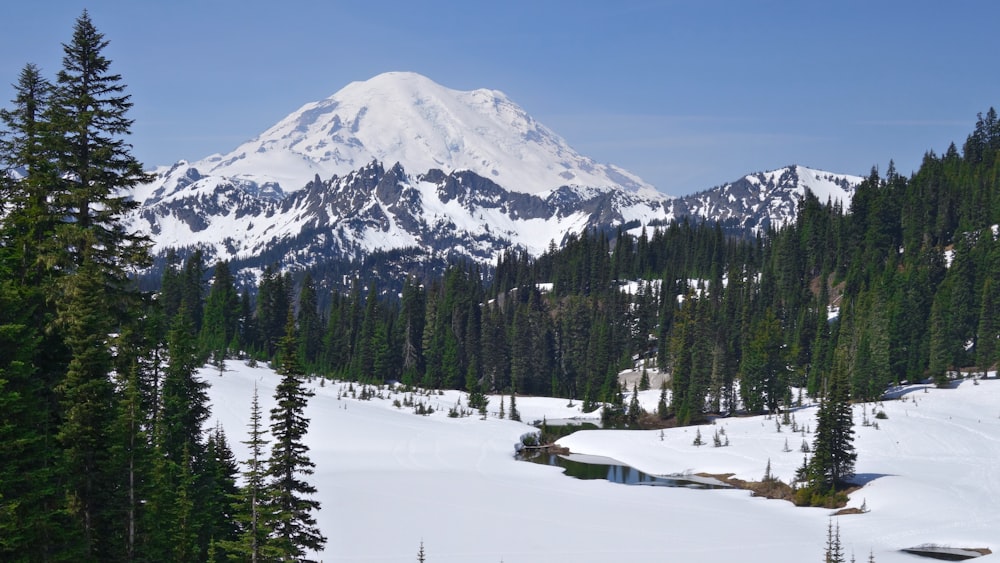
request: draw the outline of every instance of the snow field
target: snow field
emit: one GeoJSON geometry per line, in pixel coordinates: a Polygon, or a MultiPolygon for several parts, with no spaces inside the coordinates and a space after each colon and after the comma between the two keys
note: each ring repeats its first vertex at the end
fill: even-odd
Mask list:
{"type": "MultiPolygon", "coordinates": [[[[465,395],[454,391],[413,399],[433,405],[436,413],[424,417],[392,406],[393,396],[364,401],[338,396],[348,384],[329,383],[316,389],[305,414],[312,420],[307,441],[317,471],[310,477],[322,506],[316,520],[329,540],[321,561],[412,562],[422,540],[429,562],[583,563],[617,561],[688,561],[801,562],[821,559],[831,510],[795,507],[786,502],[751,497],[747,491],[629,486],[568,478],[558,469],[514,460],[514,446],[531,426],[496,418],[500,398],[490,397],[490,417],[449,418],[446,411],[465,395]]],[[[874,419],[871,404],[855,406],[857,472],[866,485],[851,496],[850,506],[867,505],[869,513],[836,517],[847,552],[864,561],[871,549],[880,563],[920,561],[898,549],[928,543],[958,547],[1000,547],[1000,477],[995,469],[1000,458],[1000,381],[993,379],[975,385],[967,380],[951,390],[909,388],[901,399],[880,404],[888,419],[874,419]],[[862,426],[861,408],[879,428],[862,426]]],[[[801,440],[813,441],[785,426],[778,434],[774,419],[733,417],[708,425],[657,431],[581,431],[559,441],[574,452],[612,457],[651,474],[694,472],[731,473],[742,479],[760,480],[770,458],[773,474],[787,481],[802,462],[801,440]],[[716,428],[725,428],[730,447],[713,448],[712,436],[716,428]],[[705,445],[692,446],[698,427],[705,445]],[[782,452],[786,438],[791,452],[782,452]]],[[[270,369],[229,362],[225,372],[206,367],[200,374],[209,382],[214,418],[222,425],[239,460],[248,457],[244,444],[254,383],[266,418],[278,378],[270,369]]],[[[594,416],[581,413],[579,400],[570,408],[566,399],[518,397],[517,406],[524,421],[594,416]]],[[[815,405],[795,411],[796,424],[814,429],[815,405]]],[[[640,394],[644,408],[654,409],[660,393],[655,390],[640,394]]]]}

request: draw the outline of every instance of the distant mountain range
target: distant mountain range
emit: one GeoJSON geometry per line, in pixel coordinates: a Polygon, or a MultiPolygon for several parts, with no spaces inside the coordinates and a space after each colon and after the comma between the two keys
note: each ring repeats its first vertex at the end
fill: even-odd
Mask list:
{"type": "Polygon", "coordinates": [[[733,182],[682,198],[671,198],[628,171],[579,155],[561,138],[496,90],[454,91],[414,73],[386,73],[364,82],[354,82],[323,101],[307,104],[255,138],[229,153],[157,169],[155,180],[134,192],[141,205],[129,219],[132,227],[152,236],[158,256],[173,248],[185,252],[200,247],[208,264],[224,259],[251,273],[270,263],[329,271],[329,263],[362,263],[373,255],[397,257],[383,276],[399,276],[418,267],[432,270],[458,258],[494,263],[500,253],[514,245],[536,255],[582,229],[638,229],[683,217],[722,221],[729,231],[750,233],[793,220],[797,201],[808,188],[821,199],[847,203],[862,178],[795,166],[749,175],[733,182]]]}

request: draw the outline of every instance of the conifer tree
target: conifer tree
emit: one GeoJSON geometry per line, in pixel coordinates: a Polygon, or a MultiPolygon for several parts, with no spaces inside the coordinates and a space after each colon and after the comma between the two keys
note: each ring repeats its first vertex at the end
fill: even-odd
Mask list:
{"type": "Polygon", "coordinates": [[[1000,287],[1000,282],[995,282],[993,277],[987,277],[982,286],[982,294],[977,331],[976,346],[977,362],[980,372],[985,376],[992,365],[997,362],[998,340],[1000,333],[1000,287]]]}
{"type": "Polygon", "coordinates": [[[781,347],[783,343],[780,323],[773,311],[768,309],[760,320],[755,323],[751,332],[752,336],[740,367],[740,388],[745,407],[750,412],[762,412],[766,407],[769,413],[776,413],[781,399],[786,395],[787,385],[784,376],[785,367],[781,352],[781,347]]]}
{"type": "Polygon", "coordinates": [[[316,285],[308,271],[302,281],[302,285],[299,295],[299,302],[297,319],[299,332],[299,358],[303,366],[310,366],[315,364],[318,358],[324,328],[322,324],[318,306],[316,285]]]}
{"type": "Polygon", "coordinates": [[[667,400],[667,383],[665,377],[661,382],[660,394],[657,406],[657,415],[659,419],[666,420],[669,416],[667,400]]]}
{"type": "Polygon", "coordinates": [[[202,436],[203,425],[210,414],[207,393],[208,383],[195,376],[199,363],[193,323],[186,311],[186,306],[182,306],[168,335],[168,351],[170,359],[165,371],[162,393],[162,409],[156,434],[165,456],[174,463],[181,464],[185,461],[182,452],[186,450],[191,456],[200,457],[204,447],[202,436]]]}
{"type": "Polygon", "coordinates": [[[46,149],[54,171],[48,199],[53,206],[52,214],[62,221],[55,228],[54,244],[43,247],[44,263],[62,272],[55,298],[59,306],[55,325],[64,336],[70,356],[65,377],[58,387],[65,416],[58,435],[64,451],[62,468],[68,488],[69,512],[75,516],[84,535],[85,558],[110,559],[115,525],[108,507],[116,483],[110,463],[110,427],[113,419],[115,390],[110,378],[113,365],[114,333],[122,333],[122,325],[137,318],[138,296],[128,276],[135,268],[149,264],[146,237],[125,230],[122,215],[138,205],[127,192],[148,177],[124,140],[133,122],[126,115],[132,104],[119,75],[110,72],[110,61],[102,54],[108,43],[84,11],[75,24],[71,41],[63,45],[64,57],[45,116],[47,122],[46,149]]]}
{"type": "Polygon", "coordinates": [[[23,290],[8,275],[9,271],[5,267],[5,248],[0,245],[0,460],[0,551],[0,560],[15,560],[15,556],[30,553],[41,560],[54,558],[58,546],[72,536],[63,515],[64,492],[59,485],[60,477],[54,469],[59,455],[53,433],[54,427],[51,391],[44,388],[45,381],[35,361],[38,356],[41,339],[33,325],[31,300],[25,300],[23,290]]]}
{"type": "Polygon", "coordinates": [[[27,285],[37,285],[42,282],[44,269],[38,260],[40,251],[51,249],[55,228],[60,221],[51,208],[48,198],[54,175],[54,167],[46,139],[51,133],[45,116],[52,93],[52,86],[42,75],[37,66],[28,63],[21,71],[18,82],[14,85],[16,94],[12,110],[0,109],[0,121],[5,129],[0,132],[0,201],[3,201],[3,239],[8,253],[17,252],[17,259],[10,274],[27,285]],[[15,181],[15,176],[24,176],[15,181]]]}
{"type": "Polygon", "coordinates": [[[202,352],[211,358],[215,364],[221,366],[229,352],[231,346],[239,340],[240,298],[236,290],[228,262],[220,261],[214,268],[212,285],[206,300],[202,326],[199,339],[202,352]]]}
{"type": "Polygon", "coordinates": [[[638,397],[638,387],[634,384],[627,412],[627,423],[631,428],[636,428],[643,413],[638,397]]]}
{"type": "Polygon", "coordinates": [[[294,318],[289,310],[284,336],[280,340],[281,363],[277,371],[282,378],[275,392],[276,406],[270,413],[273,443],[266,473],[268,479],[267,492],[270,508],[275,512],[272,523],[273,531],[270,543],[279,553],[282,560],[303,560],[307,550],[315,551],[322,548],[326,540],[317,527],[313,512],[320,509],[319,501],[309,498],[317,489],[302,478],[313,473],[314,463],[308,458],[308,447],[302,442],[308,430],[309,420],[303,416],[308,399],[315,394],[304,387],[304,373],[298,361],[298,342],[294,318]]]}
{"type": "Polygon", "coordinates": [[[110,62],[102,53],[109,43],[94,26],[86,10],[76,21],[72,41],[63,45],[64,57],[47,113],[51,135],[46,137],[60,182],[51,194],[58,215],[70,218],[59,227],[59,252],[70,266],[79,267],[87,261],[100,265],[103,282],[121,294],[129,285],[128,276],[134,267],[148,264],[148,240],[142,235],[126,232],[121,224],[123,214],[139,205],[126,192],[151,178],[142,171],[142,166],[129,152],[131,147],[123,138],[129,134],[132,122],[126,115],[133,105],[119,75],[110,72],[110,62]]]}
{"type": "Polygon", "coordinates": [[[115,421],[112,430],[113,442],[111,453],[113,461],[112,466],[118,468],[116,479],[121,484],[115,509],[125,515],[121,535],[121,553],[126,561],[142,560],[147,556],[143,548],[149,533],[144,524],[144,503],[151,493],[150,487],[152,460],[140,388],[140,370],[137,360],[128,371],[122,383],[123,388],[118,402],[115,421]]]}
{"type": "Polygon", "coordinates": [[[844,556],[840,535],[839,522],[835,529],[831,520],[828,524],[828,532],[825,552],[824,563],[846,563],[844,556]]]}
{"type": "Polygon", "coordinates": [[[10,554],[31,552],[41,560],[55,556],[56,546],[67,541],[68,525],[61,516],[65,497],[56,468],[59,452],[55,435],[60,414],[53,388],[65,374],[66,361],[61,333],[50,328],[54,313],[53,284],[58,275],[39,258],[52,251],[54,232],[60,221],[47,201],[54,170],[46,140],[50,130],[46,116],[53,87],[34,64],[26,64],[17,79],[12,109],[0,109],[0,386],[7,399],[0,408],[0,458],[5,459],[0,478],[0,559],[10,554]]]}
{"type": "Polygon", "coordinates": [[[521,420],[520,414],[516,406],[516,389],[512,384],[510,399],[509,420],[520,422],[521,420]]]}
{"type": "Polygon", "coordinates": [[[836,368],[828,393],[821,402],[817,418],[817,426],[812,450],[813,454],[808,467],[809,484],[813,491],[823,494],[847,482],[854,474],[854,465],[857,457],[853,444],[853,418],[852,409],[849,399],[849,386],[844,369],[836,368]]]}
{"type": "Polygon", "coordinates": [[[234,516],[233,504],[240,491],[236,484],[238,466],[225,434],[221,426],[217,426],[207,439],[204,459],[196,487],[200,492],[197,503],[198,509],[199,546],[210,551],[203,556],[223,561],[228,554],[224,546],[237,539],[237,523],[234,516]]]}
{"type": "Polygon", "coordinates": [[[66,281],[69,298],[60,311],[68,347],[72,355],[65,377],[58,389],[64,414],[58,437],[62,446],[63,460],[61,470],[67,481],[71,515],[75,517],[84,538],[83,545],[88,557],[99,559],[110,557],[110,547],[107,543],[112,536],[109,503],[115,481],[111,473],[110,460],[111,445],[108,434],[114,414],[114,387],[109,377],[112,367],[111,350],[107,344],[108,336],[113,329],[104,306],[105,297],[97,264],[90,261],[66,281]]]}
{"type": "Polygon", "coordinates": [[[228,552],[233,558],[254,563],[276,558],[278,554],[269,543],[274,517],[267,495],[265,448],[268,443],[262,423],[262,417],[257,388],[255,384],[251,406],[248,439],[243,442],[249,449],[249,458],[243,461],[244,469],[242,473],[244,484],[234,506],[234,517],[239,527],[238,537],[231,541],[221,540],[220,547],[228,552]]]}

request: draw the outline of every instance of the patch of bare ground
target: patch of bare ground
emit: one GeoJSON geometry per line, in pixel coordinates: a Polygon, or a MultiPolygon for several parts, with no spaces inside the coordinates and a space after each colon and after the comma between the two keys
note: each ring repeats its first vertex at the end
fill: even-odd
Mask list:
{"type": "MultiPolygon", "coordinates": [[[[767,479],[760,481],[747,481],[733,477],[733,473],[720,474],[698,473],[699,476],[714,478],[736,488],[750,491],[755,496],[771,499],[784,500],[800,506],[817,506],[816,504],[802,503],[796,493],[800,490],[778,479],[767,479]]],[[[829,501],[819,506],[830,508],[842,508],[835,515],[861,514],[866,511],[854,507],[845,508],[849,494],[861,488],[857,485],[840,491],[836,496],[825,499],[829,501]]]]}
{"type": "Polygon", "coordinates": [[[545,443],[547,444],[533,445],[524,445],[522,450],[526,452],[541,452],[559,455],[566,455],[570,454],[569,448],[552,443],[545,443]]]}
{"type": "Polygon", "coordinates": [[[777,479],[772,479],[761,481],[747,481],[733,477],[733,473],[719,474],[698,473],[699,476],[714,478],[736,488],[749,491],[755,496],[773,499],[785,500],[791,502],[793,501],[794,489],[789,485],[777,479]]]}

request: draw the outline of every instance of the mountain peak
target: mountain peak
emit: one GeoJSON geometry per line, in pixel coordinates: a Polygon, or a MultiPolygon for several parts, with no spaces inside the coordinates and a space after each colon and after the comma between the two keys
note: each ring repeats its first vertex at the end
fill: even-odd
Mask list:
{"type": "Polygon", "coordinates": [[[414,72],[388,72],[364,81],[353,82],[326,99],[306,104],[267,130],[226,155],[214,155],[191,164],[204,175],[275,184],[286,192],[300,189],[317,175],[323,178],[346,174],[376,159],[388,166],[398,162],[410,171],[423,172],[436,168],[448,172],[469,170],[515,192],[544,193],[565,186],[602,189],[621,189],[663,199],[663,195],[638,177],[620,168],[599,163],[577,153],[562,139],[497,90],[483,89],[460,91],[447,88],[414,72]]]}

